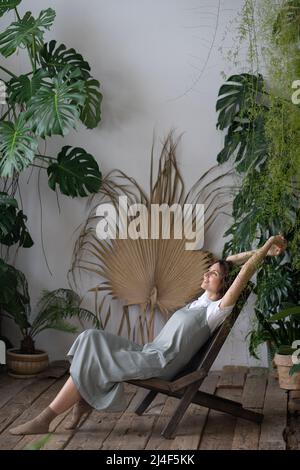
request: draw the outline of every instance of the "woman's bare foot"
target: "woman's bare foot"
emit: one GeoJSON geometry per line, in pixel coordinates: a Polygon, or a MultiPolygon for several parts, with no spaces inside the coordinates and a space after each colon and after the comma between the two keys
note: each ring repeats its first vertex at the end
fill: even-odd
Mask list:
{"type": "Polygon", "coordinates": [[[65,425],[65,429],[75,429],[80,420],[81,416],[86,413],[92,411],[93,407],[88,404],[82,397],[73,407],[72,416],[71,421],[65,425]]]}

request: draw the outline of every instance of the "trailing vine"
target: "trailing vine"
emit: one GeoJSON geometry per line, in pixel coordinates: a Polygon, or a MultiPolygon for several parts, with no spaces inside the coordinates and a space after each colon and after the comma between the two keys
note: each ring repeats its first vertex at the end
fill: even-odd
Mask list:
{"type": "Polygon", "coordinates": [[[283,339],[291,336],[284,334],[288,321],[278,325],[281,336],[266,320],[288,303],[300,303],[299,287],[300,269],[300,229],[299,225],[300,213],[299,199],[300,181],[300,106],[292,102],[293,84],[300,76],[300,0],[287,0],[283,1],[271,0],[246,0],[238,18],[236,44],[227,57],[237,66],[243,63],[243,73],[229,77],[220,90],[217,108],[219,115],[217,127],[227,130],[224,147],[217,157],[220,164],[232,158],[235,169],[242,177],[241,188],[233,203],[233,224],[225,234],[231,236],[230,241],[225,244],[224,255],[260,246],[271,235],[282,231],[288,241],[288,251],[280,260],[268,259],[258,273],[256,289],[257,299],[255,309],[257,322],[250,336],[250,354],[256,355],[257,346],[267,340],[272,342],[277,348],[283,339]],[[242,56],[242,48],[246,44],[246,56],[242,56]]]}

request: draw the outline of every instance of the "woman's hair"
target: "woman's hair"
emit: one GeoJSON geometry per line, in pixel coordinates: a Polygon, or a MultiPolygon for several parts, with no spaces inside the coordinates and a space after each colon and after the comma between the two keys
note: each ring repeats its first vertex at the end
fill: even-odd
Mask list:
{"type": "Polygon", "coordinates": [[[235,266],[233,262],[222,259],[219,259],[213,262],[215,263],[213,264],[217,263],[219,264],[221,269],[222,275],[222,283],[221,287],[220,294],[223,297],[226,292],[230,286],[233,280],[233,271],[235,266]]]}

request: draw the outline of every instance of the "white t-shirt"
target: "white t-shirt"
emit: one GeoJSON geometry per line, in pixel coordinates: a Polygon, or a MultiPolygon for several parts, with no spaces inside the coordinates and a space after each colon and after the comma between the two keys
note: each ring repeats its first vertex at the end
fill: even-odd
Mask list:
{"type": "Polygon", "coordinates": [[[223,308],[220,308],[219,304],[221,303],[222,298],[213,302],[208,296],[206,290],[198,299],[192,302],[189,306],[189,308],[200,306],[207,306],[207,319],[208,325],[212,333],[219,325],[220,325],[231,312],[234,306],[234,305],[223,308]]]}

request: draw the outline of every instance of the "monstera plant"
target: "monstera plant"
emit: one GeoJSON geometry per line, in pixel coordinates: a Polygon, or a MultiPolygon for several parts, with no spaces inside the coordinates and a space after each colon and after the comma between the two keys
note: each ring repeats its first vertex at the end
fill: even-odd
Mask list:
{"type": "Polygon", "coordinates": [[[38,152],[39,145],[49,137],[57,135],[64,136],[81,121],[88,129],[96,128],[101,118],[100,106],[102,98],[99,82],[91,76],[89,63],[76,51],[52,40],[48,43],[44,43],[44,33],[51,28],[55,18],[55,11],[50,8],[42,11],[36,19],[30,11],[21,16],[18,11],[21,0],[5,0],[0,2],[0,16],[14,11],[16,18],[0,35],[0,54],[6,59],[22,50],[27,52],[31,66],[21,75],[17,75],[1,65],[1,79],[6,85],[6,94],[7,104],[0,120],[0,174],[2,178],[13,177],[32,164],[46,169],[49,177],[49,185],[53,189],[58,185],[62,193],[71,196],[85,196],[100,189],[101,176],[96,161],[88,152],[81,148],[71,149],[65,145],[57,157],[51,157],[38,152]]]}
{"type": "Polygon", "coordinates": [[[50,137],[65,136],[81,122],[88,129],[96,128],[101,119],[101,100],[100,83],[92,76],[90,66],[80,53],[53,39],[46,43],[44,37],[53,24],[56,14],[52,8],[45,9],[36,17],[29,11],[21,14],[22,0],[0,0],[0,17],[7,16],[11,17],[11,24],[0,32],[0,55],[2,56],[0,68],[1,97],[0,114],[0,257],[7,262],[9,250],[12,246],[27,248],[32,247],[33,241],[26,226],[27,217],[20,208],[16,195],[20,174],[27,169],[43,171],[47,174],[49,186],[53,191],[59,190],[62,194],[72,197],[84,197],[99,190],[101,186],[101,173],[94,157],[86,149],[64,145],[57,155],[47,155],[45,150],[50,137]],[[17,60],[20,53],[28,56],[28,64],[20,75],[5,66],[5,59],[10,60],[15,55],[17,60]]]}

